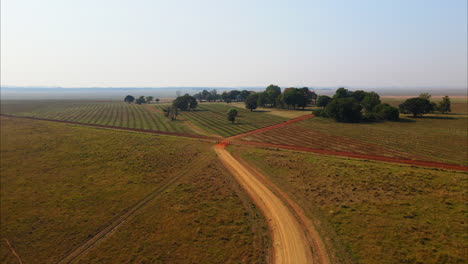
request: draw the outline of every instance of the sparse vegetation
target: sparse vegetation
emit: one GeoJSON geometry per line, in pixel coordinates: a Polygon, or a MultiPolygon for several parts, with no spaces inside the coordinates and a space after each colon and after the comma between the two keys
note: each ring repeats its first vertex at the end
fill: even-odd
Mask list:
{"type": "Polygon", "coordinates": [[[236,153],[264,171],[269,178],[303,208],[308,216],[312,219],[323,236],[328,239],[328,246],[336,254],[336,263],[425,263],[429,264],[448,263],[463,263],[466,259],[465,191],[467,187],[466,180],[467,173],[443,171],[375,162],[329,157],[289,151],[276,151],[256,149],[236,149],[236,153]]]}
{"type": "MultiPolygon", "coordinates": [[[[194,262],[205,263],[209,262],[228,263],[250,262],[264,263],[267,245],[265,224],[261,216],[230,176],[226,174],[212,152],[210,143],[144,134],[108,130],[39,121],[1,117],[1,224],[1,236],[8,239],[25,263],[55,263],[68,252],[89,238],[148,195],[176,177],[181,179],[161,191],[153,201],[143,207],[116,230],[111,239],[105,239],[81,259],[81,263],[100,262],[112,263],[131,262],[153,262],[180,263],[189,259],[194,262]],[[158,147],[147,148],[148,142],[158,147]]],[[[0,263],[16,263],[16,259],[2,239],[0,263]]]]}

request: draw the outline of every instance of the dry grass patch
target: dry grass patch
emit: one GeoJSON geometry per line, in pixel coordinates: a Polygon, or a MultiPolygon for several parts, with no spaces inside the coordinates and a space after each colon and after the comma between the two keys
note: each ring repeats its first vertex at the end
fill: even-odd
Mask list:
{"type": "Polygon", "coordinates": [[[237,151],[244,159],[263,170],[273,182],[294,199],[316,223],[319,230],[326,239],[330,248],[335,251],[338,258],[337,263],[465,263],[468,258],[466,254],[467,236],[465,191],[468,186],[466,179],[467,173],[455,172],[349,159],[337,158],[298,152],[243,149],[237,151]]]}

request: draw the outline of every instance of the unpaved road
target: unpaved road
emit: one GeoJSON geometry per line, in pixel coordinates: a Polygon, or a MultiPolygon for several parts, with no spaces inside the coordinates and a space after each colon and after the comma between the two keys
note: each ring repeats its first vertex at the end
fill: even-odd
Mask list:
{"type": "Polygon", "coordinates": [[[273,262],[276,264],[284,264],[282,263],[294,264],[313,263],[311,248],[303,227],[288,207],[266,186],[250,171],[232,156],[229,152],[225,150],[225,144],[221,143],[214,146],[216,153],[223,164],[236,179],[264,214],[266,218],[272,236],[273,252],[273,262]]]}

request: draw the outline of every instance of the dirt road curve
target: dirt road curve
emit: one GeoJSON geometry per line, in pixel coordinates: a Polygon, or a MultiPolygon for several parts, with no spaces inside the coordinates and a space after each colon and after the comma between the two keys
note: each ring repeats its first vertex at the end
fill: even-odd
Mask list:
{"type": "Polygon", "coordinates": [[[264,214],[267,220],[272,235],[273,253],[273,259],[274,263],[279,264],[287,263],[292,264],[313,263],[311,248],[304,232],[303,228],[294,215],[282,201],[244,166],[232,156],[229,152],[225,150],[225,143],[216,144],[214,148],[218,156],[224,165],[231,173],[245,190],[264,214]]]}

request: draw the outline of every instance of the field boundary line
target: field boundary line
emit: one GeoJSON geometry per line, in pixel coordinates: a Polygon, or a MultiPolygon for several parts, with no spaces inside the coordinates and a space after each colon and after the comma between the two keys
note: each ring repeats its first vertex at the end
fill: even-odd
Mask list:
{"type": "Polygon", "coordinates": [[[310,114],[306,115],[291,119],[269,126],[253,130],[243,133],[229,137],[226,139],[231,140],[238,139],[244,137],[261,133],[267,131],[277,128],[289,125],[290,124],[298,122],[314,117],[314,115],[313,114],[310,114]]]}
{"type": "Polygon", "coordinates": [[[34,120],[47,121],[59,123],[79,125],[91,127],[104,128],[120,130],[139,132],[148,133],[159,135],[163,135],[183,137],[197,139],[208,140],[217,142],[222,138],[199,135],[195,135],[175,132],[161,131],[133,128],[113,126],[96,124],[79,122],[53,119],[35,117],[25,116],[19,116],[3,114],[0,114],[0,116],[8,117],[12,118],[27,119],[34,120]]]}
{"type": "Polygon", "coordinates": [[[370,160],[393,163],[412,165],[416,166],[437,168],[461,171],[468,171],[468,166],[466,166],[455,164],[434,162],[430,161],[416,160],[404,159],[392,157],[379,156],[375,155],[369,155],[350,152],[345,152],[304,147],[289,145],[278,144],[258,142],[244,141],[233,141],[228,144],[236,145],[252,147],[284,149],[300,151],[309,152],[324,155],[344,157],[355,158],[359,159],[370,160]]]}
{"type": "Polygon", "coordinates": [[[4,238],[4,239],[6,242],[11,251],[16,257],[17,258],[19,263],[22,264],[23,264],[23,262],[19,255],[17,253],[14,249],[10,243],[8,239],[4,238]]]}
{"type": "Polygon", "coordinates": [[[84,241],[77,247],[69,252],[57,262],[58,264],[67,263],[71,263],[77,260],[82,256],[89,252],[95,246],[104,239],[109,236],[128,220],[129,220],[146,205],[157,197],[174,184],[187,175],[187,172],[199,166],[204,164],[204,161],[208,160],[209,155],[205,155],[203,158],[197,159],[186,165],[187,167],[175,176],[170,178],[162,185],[153,190],[149,194],[132,206],[124,210],[122,214],[114,219],[111,223],[100,230],[92,237],[84,241]],[[192,167],[193,163],[196,165],[192,167]]]}

